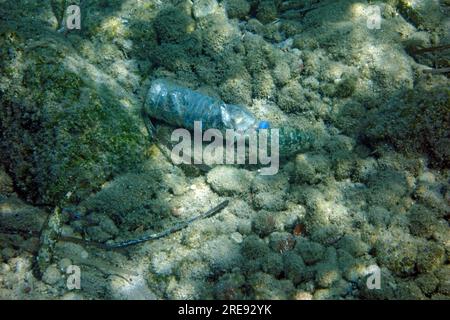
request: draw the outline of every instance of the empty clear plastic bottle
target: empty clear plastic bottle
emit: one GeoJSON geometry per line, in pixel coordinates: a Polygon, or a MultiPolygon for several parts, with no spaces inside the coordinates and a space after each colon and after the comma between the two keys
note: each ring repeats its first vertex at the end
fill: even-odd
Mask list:
{"type": "Polygon", "coordinates": [[[149,116],[166,122],[169,124],[189,129],[194,129],[194,121],[201,121],[203,129],[215,128],[220,130],[231,129],[239,130],[244,132],[249,129],[256,129],[258,126],[258,121],[245,107],[226,103],[218,99],[213,98],[187,88],[182,87],[172,83],[164,79],[158,79],[153,81],[146,97],[145,110],[149,116]]]}
{"type": "MultiPolygon", "coordinates": [[[[194,121],[198,121],[202,122],[202,129],[216,129],[220,130],[233,129],[243,133],[244,135],[251,129],[270,129],[270,125],[268,121],[261,121],[257,119],[243,106],[228,104],[219,99],[213,98],[187,88],[179,86],[164,79],[158,79],[153,81],[147,95],[145,105],[145,111],[149,116],[163,121],[173,126],[194,130],[194,121]]],[[[279,130],[279,149],[280,155],[288,156],[311,149],[316,143],[318,138],[315,133],[300,129],[289,127],[281,127],[279,130]]],[[[271,130],[269,130],[269,139],[271,134],[271,130]]]]}

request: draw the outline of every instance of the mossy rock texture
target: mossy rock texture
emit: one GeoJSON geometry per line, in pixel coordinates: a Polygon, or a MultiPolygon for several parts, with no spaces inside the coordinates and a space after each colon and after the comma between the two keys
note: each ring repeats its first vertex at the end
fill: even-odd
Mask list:
{"type": "Polygon", "coordinates": [[[72,194],[72,200],[76,201],[95,190],[117,173],[135,166],[141,161],[147,144],[147,139],[139,118],[139,101],[132,93],[125,89],[111,76],[79,56],[74,46],[61,35],[44,30],[38,33],[24,32],[21,27],[3,24],[0,30],[1,49],[0,54],[0,109],[1,161],[13,179],[17,189],[27,200],[37,203],[47,203],[54,204],[61,200],[68,194],[72,194]]]}
{"type": "Polygon", "coordinates": [[[378,141],[382,140],[391,142],[400,150],[408,152],[417,152],[428,154],[433,165],[449,167],[450,151],[448,147],[450,140],[450,91],[445,83],[437,81],[429,84],[422,84],[411,90],[407,90],[380,108],[372,112],[370,117],[367,118],[367,135],[371,141],[378,141]]]}

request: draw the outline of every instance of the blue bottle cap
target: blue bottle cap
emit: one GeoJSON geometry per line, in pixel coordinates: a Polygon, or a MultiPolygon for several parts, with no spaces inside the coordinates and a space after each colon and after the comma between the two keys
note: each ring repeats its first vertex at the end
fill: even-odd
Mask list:
{"type": "Polygon", "coordinates": [[[258,129],[269,129],[270,127],[270,123],[267,121],[263,121],[265,120],[261,121],[260,120],[258,127],[258,129]]]}

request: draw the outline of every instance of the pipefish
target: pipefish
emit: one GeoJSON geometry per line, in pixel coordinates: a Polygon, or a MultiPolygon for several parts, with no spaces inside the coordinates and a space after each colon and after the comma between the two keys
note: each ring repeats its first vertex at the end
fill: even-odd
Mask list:
{"type": "Polygon", "coordinates": [[[169,228],[165,230],[160,232],[142,236],[138,238],[123,241],[114,243],[105,243],[93,241],[90,241],[73,237],[61,236],[57,239],[64,241],[66,241],[92,246],[106,250],[119,249],[124,248],[135,245],[145,242],[162,238],[179,231],[187,227],[192,223],[198,220],[204,219],[212,216],[216,214],[229,205],[229,200],[225,200],[218,205],[199,215],[193,217],[184,221],[180,222],[169,228]]]}

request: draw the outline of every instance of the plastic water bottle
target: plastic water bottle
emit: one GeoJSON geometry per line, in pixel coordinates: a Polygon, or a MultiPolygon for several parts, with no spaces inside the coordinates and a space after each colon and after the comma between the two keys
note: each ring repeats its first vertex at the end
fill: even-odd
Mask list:
{"type": "MultiPolygon", "coordinates": [[[[164,79],[158,79],[153,81],[147,95],[145,103],[145,111],[150,117],[161,120],[171,125],[193,130],[195,121],[202,122],[202,130],[213,129],[224,130],[229,129],[233,129],[244,134],[250,130],[255,130],[270,129],[271,127],[268,121],[256,119],[244,106],[228,104],[219,99],[213,98],[192,90],[188,88],[182,87],[164,79]]],[[[288,127],[280,127],[279,133],[280,154],[288,156],[300,152],[312,149],[318,139],[315,133],[300,129],[288,127]]],[[[270,137],[271,130],[268,131],[270,137]]]]}
{"type": "MultiPolygon", "coordinates": [[[[244,132],[250,129],[257,129],[261,123],[243,106],[228,104],[219,99],[213,98],[187,88],[182,87],[172,83],[164,79],[158,79],[153,81],[147,95],[145,105],[145,110],[150,117],[158,119],[172,125],[188,129],[194,129],[194,121],[201,121],[203,129],[208,129],[212,128],[220,130],[232,129],[244,132]]],[[[261,125],[267,126],[265,122],[261,125]]]]}

